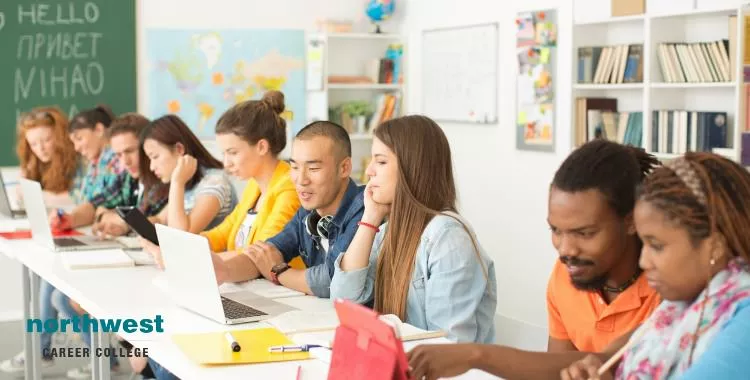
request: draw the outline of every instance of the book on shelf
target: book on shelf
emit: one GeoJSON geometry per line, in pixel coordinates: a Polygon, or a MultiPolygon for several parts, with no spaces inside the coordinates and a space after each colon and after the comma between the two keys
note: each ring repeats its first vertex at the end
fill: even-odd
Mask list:
{"type": "Polygon", "coordinates": [[[592,109],[587,112],[587,116],[589,125],[589,136],[593,136],[593,139],[604,139],[616,142],[622,144],[640,147],[642,144],[642,112],[619,112],[605,111],[592,109]]]}
{"type": "Polygon", "coordinates": [[[612,84],[631,83],[641,83],[643,80],[643,44],[626,45],[583,47],[578,48],[578,68],[577,79],[578,83],[612,84]]]}
{"type": "Polygon", "coordinates": [[[378,95],[376,99],[374,113],[370,120],[369,131],[373,131],[377,126],[383,122],[398,116],[401,108],[401,100],[402,96],[400,92],[394,92],[392,93],[386,93],[378,95]]]}
{"type": "Polygon", "coordinates": [[[745,166],[750,166],[750,132],[743,132],[741,136],[741,164],[745,166]]]}
{"type": "Polygon", "coordinates": [[[594,138],[594,134],[589,132],[590,131],[588,114],[590,110],[595,110],[617,112],[617,99],[613,98],[590,98],[580,97],[576,99],[576,117],[575,126],[576,130],[575,137],[576,146],[579,146],[593,138],[594,138]]]}
{"type": "Polygon", "coordinates": [[[705,151],[710,152],[714,148],[727,148],[728,128],[727,112],[709,112],[678,110],[654,110],[652,114],[651,137],[651,151],[659,153],[682,154],[689,151],[705,151]]]}
{"type": "Polygon", "coordinates": [[[669,83],[695,83],[728,82],[732,80],[732,72],[729,51],[729,39],[715,41],[688,43],[660,43],[657,47],[657,54],[663,80],[669,83]]]}

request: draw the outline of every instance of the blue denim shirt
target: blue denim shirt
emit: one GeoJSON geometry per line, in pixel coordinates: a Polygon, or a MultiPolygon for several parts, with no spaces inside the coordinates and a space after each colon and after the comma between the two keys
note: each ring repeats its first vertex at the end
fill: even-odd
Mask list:
{"type": "MultiPolygon", "coordinates": [[[[459,221],[449,215],[437,215],[429,222],[422,234],[416,256],[414,270],[406,301],[406,322],[416,327],[427,330],[441,330],[447,333],[449,338],[461,342],[493,343],[495,339],[494,318],[497,301],[496,281],[493,261],[480,249],[481,262],[479,261],[470,236],[459,221]]],[[[377,261],[387,227],[385,223],[375,238],[367,267],[350,271],[342,271],[340,264],[343,254],[335,261],[335,273],[331,285],[331,298],[341,298],[364,304],[373,300],[377,261]]]]}
{"type": "Polygon", "coordinates": [[[327,255],[322,247],[320,238],[308,234],[305,225],[305,219],[312,211],[300,207],[294,217],[279,234],[267,240],[267,242],[277,247],[287,263],[299,255],[307,267],[305,275],[307,283],[315,296],[322,298],[328,298],[330,294],[330,285],[334,272],[333,265],[339,254],[347,249],[356,231],[364,211],[363,186],[358,186],[350,179],[340,205],[333,220],[333,225],[329,233],[329,245],[327,255]]]}

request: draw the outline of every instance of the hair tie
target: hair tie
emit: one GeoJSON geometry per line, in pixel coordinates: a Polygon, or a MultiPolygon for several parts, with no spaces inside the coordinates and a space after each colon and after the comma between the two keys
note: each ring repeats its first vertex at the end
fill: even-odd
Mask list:
{"type": "Polygon", "coordinates": [[[698,178],[697,173],[690,162],[683,157],[679,157],[664,164],[664,166],[672,170],[677,176],[690,190],[697,199],[701,205],[706,206],[707,204],[707,198],[702,188],[700,179],[698,178]]]}

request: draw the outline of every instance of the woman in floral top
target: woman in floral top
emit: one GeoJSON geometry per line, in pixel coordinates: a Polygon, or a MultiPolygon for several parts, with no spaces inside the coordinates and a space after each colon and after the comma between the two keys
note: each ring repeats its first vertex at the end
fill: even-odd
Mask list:
{"type": "Polygon", "coordinates": [[[678,158],[655,170],[643,185],[634,213],[634,219],[638,234],[644,242],[640,263],[652,287],[659,292],[664,301],[646,322],[629,337],[628,347],[619,363],[602,376],[596,375],[602,364],[627,342],[623,338],[605,354],[591,355],[562,371],[562,379],[723,379],[750,379],[750,360],[746,360],[750,347],[750,185],[750,173],[737,163],[710,153],[687,153],[684,157],[678,158]]]}

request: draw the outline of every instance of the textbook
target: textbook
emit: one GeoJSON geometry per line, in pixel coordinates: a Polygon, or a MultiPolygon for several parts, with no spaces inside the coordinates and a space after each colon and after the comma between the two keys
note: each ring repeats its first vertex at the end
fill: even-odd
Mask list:
{"type": "MultiPolygon", "coordinates": [[[[314,312],[308,311],[294,310],[266,320],[265,322],[275,327],[283,333],[289,335],[298,343],[318,344],[329,347],[333,341],[335,334],[335,330],[340,324],[335,310],[314,312]]],[[[396,334],[403,342],[418,340],[445,337],[445,333],[441,331],[427,331],[402,322],[397,316],[389,314],[380,316],[381,320],[388,322],[396,330],[396,334]]]]}
{"type": "Polygon", "coordinates": [[[106,268],[131,267],[135,265],[135,261],[121,249],[106,249],[102,250],[96,250],[74,251],[65,252],[61,253],[61,258],[64,265],[68,270],[83,269],[106,268]]]}

